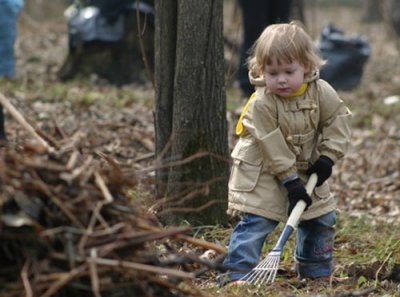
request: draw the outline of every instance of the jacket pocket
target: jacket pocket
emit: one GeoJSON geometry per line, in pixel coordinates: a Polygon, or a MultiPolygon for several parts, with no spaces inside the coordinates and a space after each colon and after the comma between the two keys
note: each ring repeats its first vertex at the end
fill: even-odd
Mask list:
{"type": "Polygon", "coordinates": [[[231,154],[233,161],[229,183],[229,189],[236,191],[242,191],[249,192],[253,190],[257,184],[261,172],[263,159],[261,154],[260,149],[255,141],[251,139],[245,139],[241,138],[231,154]]]}

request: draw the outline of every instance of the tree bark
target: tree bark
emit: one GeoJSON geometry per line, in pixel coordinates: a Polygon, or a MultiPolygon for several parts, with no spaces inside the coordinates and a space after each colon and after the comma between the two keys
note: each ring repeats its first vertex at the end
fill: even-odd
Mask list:
{"type": "Polygon", "coordinates": [[[363,8],[362,21],[366,23],[370,23],[379,22],[383,20],[382,4],[382,0],[365,0],[363,8]]]}
{"type": "Polygon", "coordinates": [[[304,10],[304,0],[292,0],[292,5],[291,14],[293,19],[301,21],[302,23],[306,25],[306,22],[304,10]]]}
{"type": "Polygon", "coordinates": [[[157,0],[156,5],[156,106],[155,114],[156,132],[156,152],[160,159],[160,165],[165,165],[171,162],[178,162],[192,158],[192,162],[157,170],[157,193],[166,199],[163,218],[167,223],[175,223],[186,220],[193,224],[213,224],[226,222],[227,181],[229,172],[228,143],[226,113],[226,102],[224,86],[224,67],[222,9],[223,0],[189,0],[167,1],[157,0]],[[167,145],[168,153],[163,153],[167,145]]]}
{"type": "MultiPolygon", "coordinates": [[[[155,128],[155,146],[156,154],[160,167],[170,161],[171,152],[170,147],[172,141],[172,119],[174,92],[174,72],[176,45],[177,17],[177,0],[172,0],[164,1],[160,0],[155,2],[156,19],[155,34],[155,81],[156,97],[154,118],[155,128]]],[[[165,196],[168,181],[168,174],[169,168],[161,168],[156,171],[156,194],[158,198],[165,196]]]]}
{"type": "Polygon", "coordinates": [[[390,24],[392,27],[397,36],[400,36],[400,2],[397,0],[389,0],[389,3],[387,4],[389,9],[389,16],[388,16],[390,24]]]}

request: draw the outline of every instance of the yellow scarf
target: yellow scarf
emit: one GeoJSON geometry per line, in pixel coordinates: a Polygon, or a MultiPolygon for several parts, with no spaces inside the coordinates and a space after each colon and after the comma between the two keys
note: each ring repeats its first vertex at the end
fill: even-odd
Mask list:
{"type": "MultiPolygon", "coordinates": [[[[246,113],[249,107],[250,102],[256,97],[256,93],[254,92],[250,97],[246,103],[242,111],[236,126],[235,133],[236,131],[236,135],[240,136],[246,132],[245,128],[242,123],[244,116],[246,113]]],[[[300,96],[305,92],[308,86],[308,84],[307,83],[303,83],[299,89],[288,97],[289,98],[300,96]]]]}
{"type": "Polygon", "coordinates": [[[303,83],[299,89],[295,92],[288,97],[290,98],[300,96],[305,92],[308,86],[308,83],[303,83]]]}

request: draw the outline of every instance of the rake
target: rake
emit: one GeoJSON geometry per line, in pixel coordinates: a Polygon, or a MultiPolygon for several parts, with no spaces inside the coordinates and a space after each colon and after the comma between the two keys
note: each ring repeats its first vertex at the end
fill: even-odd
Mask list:
{"type": "MultiPolygon", "coordinates": [[[[279,238],[277,243],[271,252],[255,267],[241,279],[251,284],[258,285],[269,283],[273,283],[275,280],[279,266],[280,259],[284,246],[292,233],[295,229],[302,214],[306,207],[306,203],[302,200],[299,200],[296,205],[292,211],[284,228],[279,238]]],[[[306,188],[307,193],[311,195],[317,182],[317,176],[314,172],[310,177],[307,183],[306,188]]]]}

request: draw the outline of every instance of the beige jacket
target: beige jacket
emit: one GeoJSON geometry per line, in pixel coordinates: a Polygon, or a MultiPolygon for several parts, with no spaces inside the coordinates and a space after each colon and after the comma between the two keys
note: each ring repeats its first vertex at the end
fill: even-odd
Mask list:
{"type": "MultiPolygon", "coordinates": [[[[228,214],[238,211],[251,213],[279,221],[286,221],[288,205],[287,192],[281,181],[297,172],[305,183],[308,177],[304,172],[308,168],[309,164],[315,162],[321,154],[328,156],[335,162],[344,156],[349,146],[351,138],[351,113],[332,87],[323,80],[319,79],[319,73],[316,71],[307,77],[308,87],[302,95],[286,99],[273,94],[266,89],[263,77],[253,77],[250,72],[251,81],[256,87],[255,97],[250,101],[242,122],[244,130],[232,152],[233,164],[229,184],[229,195],[228,214]]],[[[321,216],[335,209],[335,201],[330,192],[329,186],[327,182],[315,189],[311,197],[314,202],[301,218],[306,220],[321,216]]]]}

